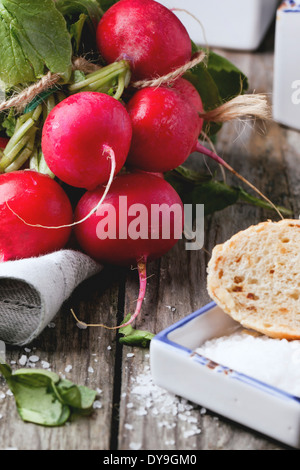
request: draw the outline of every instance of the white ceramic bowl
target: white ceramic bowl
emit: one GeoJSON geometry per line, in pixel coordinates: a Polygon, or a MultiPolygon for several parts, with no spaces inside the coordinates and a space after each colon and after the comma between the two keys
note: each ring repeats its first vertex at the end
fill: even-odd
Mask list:
{"type": "Polygon", "coordinates": [[[300,34],[300,0],[296,2],[288,1],[283,2],[277,13],[275,44],[274,75],[273,102],[273,119],[279,123],[300,131],[300,56],[299,52],[300,34]]]}
{"type": "Polygon", "coordinates": [[[278,0],[157,0],[162,4],[170,9],[174,8],[186,10],[187,11],[174,11],[187,29],[192,40],[197,44],[230,49],[247,50],[254,50],[258,48],[262,41],[271,23],[275,16],[276,9],[278,5],[278,0]]]}
{"type": "Polygon", "coordinates": [[[212,302],[206,306],[163,331],[153,338],[150,347],[150,364],[154,383],[168,391],[206,408],[279,441],[295,448],[300,448],[300,398],[247,375],[231,369],[225,365],[217,364],[197,353],[197,349],[209,339],[231,334],[239,325],[212,302]]]}

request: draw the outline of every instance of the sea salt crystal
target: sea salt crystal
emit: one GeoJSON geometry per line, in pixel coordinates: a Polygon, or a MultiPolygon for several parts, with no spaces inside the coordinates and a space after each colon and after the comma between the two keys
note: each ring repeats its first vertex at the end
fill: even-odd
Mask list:
{"type": "Polygon", "coordinates": [[[199,429],[195,427],[195,428],[185,431],[183,435],[184,435],[185,438],[188,438],[201,433],[201,429],[199,429]]]}
{"type": "Polygon", "coordinates": [[[102,404],[99,400],[95,400],[93,404],[93,408],[96,409],[100,409],[102,408],[102,404]]]}
{"type": "Polygon", "coordinates": [[[273,339],[263,335],[259,336],[253,335],[244,330],[233,333],[230,335],[212,339],[204,343],[196,352],[217,363],[270,385],[276,387],[293,395],[300,396],[300,340],[288,341],[284,339],[273,339]]]}
{"type": "Polygon", "coordinates": [[[129,446],[131,450],[140,450],[141,448],[141,443],[139,443],[132,442],[129,446]]]}
{"type": "Polygon", "coordinates": [[[35,363],[39,361],[39,357],[36,355],[32,355],[29,357],[29,361],[33,363],[35,363]]]}
{"type": "Polygon", "coordinates": [[[19,364],[21,365],[25,365],[27,361],[27,357],[26,355],[22,355],[19,360],[19,364]]]}

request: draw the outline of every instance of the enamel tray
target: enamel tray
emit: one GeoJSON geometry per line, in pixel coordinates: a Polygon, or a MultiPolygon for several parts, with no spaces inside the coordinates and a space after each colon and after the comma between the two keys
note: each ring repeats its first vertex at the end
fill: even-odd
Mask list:
{"type": "Polygon", "coordinates": [[[300,398],[294,396],[239,372],[232,370],[225,366],[213,362],[194,351],[206,341],[215,337],[223,336],[237,330],[238,324],[226,315],[215,303],[211,303],[171,326],[154,337],[150,346],[150,364],[154,383],[168,391],[206,408],[216,413],[292,447],[300,449],[300,398]]]}

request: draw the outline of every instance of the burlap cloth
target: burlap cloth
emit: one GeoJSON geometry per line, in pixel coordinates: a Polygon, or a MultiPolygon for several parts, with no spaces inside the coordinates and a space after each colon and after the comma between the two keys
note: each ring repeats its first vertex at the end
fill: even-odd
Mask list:
{"type": "Polygon", "coordinates": [[[8,344],[19,345],[24,345],[29,343],[38,336],[57,314],[65,301],[69,298],[74,289],[83,281],[101,270],[101,266],[83,253],[71,250],[62,250],[44,256],[0,263],[0,339],[8,344]]]}

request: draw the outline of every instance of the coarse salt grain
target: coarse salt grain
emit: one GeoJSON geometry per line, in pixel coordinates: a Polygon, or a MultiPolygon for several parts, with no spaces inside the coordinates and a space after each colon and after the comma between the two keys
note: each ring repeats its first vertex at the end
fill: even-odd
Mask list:
{"type": "Polygon", "coordinates": [[[96,409],[100,409],[102,408],[102,404],[99,400],[95,400],[93,403],[93,408],[96,409]]]}
{"type": "Polygon", "coordinates": [[[287,392],[296,396],[300,396],[300,340],[288,341],[284,339],[274,339],[263,335],[259,336],[254,336],[243,330],[234,333],[230,335],[212,339],[205,342],[201,347],[196,349],[197,353],[221,365],[229,368],[287,392]]]}
{"type": "Polygon", "coordinates": [[[29,361],[35,363],[39,361],[39,357],[36,355],[32,355],[29,357],[29,361]]]}
{"type": "Polygon", "coordinates": [[[47,369],[50,367],[50,363],[46,361],[43,360],[42,362],[41,360],[42,368],[47,369]]]}
{"type": "Polygon", "coordinates": [[[131,450],[139,450],[141,449],[141,445],[140,443],[136,443],[132,442],[129,446],[131,450]]]}
{"type": "Polygon", "coordinates": [[[21,365],[25,365],[27,361],[27,357],[26,355],[22,355],[19,360],[19,364],[21,365]]]}

